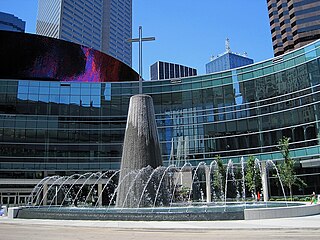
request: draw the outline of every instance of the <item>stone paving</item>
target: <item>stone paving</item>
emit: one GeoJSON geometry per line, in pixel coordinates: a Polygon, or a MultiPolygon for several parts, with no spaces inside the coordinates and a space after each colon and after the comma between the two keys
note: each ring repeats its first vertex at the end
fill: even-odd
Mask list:
{"type": "Polygon", "coordinates": [[[173,239],[177,240],[184,239],[195,239],[199,240],[206,239],[295,239],[319,239],[320,233],[320,215],[296,218],[257,220],[220,221],[202,222],[147,222],[101,221],[74,221],[23,219],[11,219],[4,217],[0,218],[0,240],[23,240],[27,239],[34,240],[62,240],[85,239],[123,240],[130,239],[150,239],[154,240],[163,239],[173,239]]]}

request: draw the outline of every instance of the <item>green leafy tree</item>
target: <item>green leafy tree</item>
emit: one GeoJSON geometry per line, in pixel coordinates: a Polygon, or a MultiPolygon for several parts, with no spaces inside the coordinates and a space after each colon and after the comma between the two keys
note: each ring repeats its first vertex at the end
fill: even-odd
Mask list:
{"type": "Polygon", "coordinates": [[[291,200],[292,198],[292,186],[295,185],[305,187],[306,185],[303,181],[295,175],[294,165],[295,161],[291,158],[290,153],[289,146],[290,138],[286,137],[284,137],[278,141],[278,149],[280,150],[284,160],[280,165],[279,171],[280,173],[281,180],[284,186],[285,186],[289,189],[291,200]]]}
{"type": "Polygon", "coordinates": [[[215,190],[216,195],[218,198],[222,198],[223,197],[222,194],[225,184],[225,178],[226,170],[221,159],[220,155],[218,155],[215,157],[217,164],[217,168],[213,175],[213,186],[215,190]]]}
{"type": "Polygon", "coordinates": [[[245,185],[254,197],[258,189],[262,188],[261,187],[261,175],[260,171],[259,166],[256,165],[255,159],[253,156],[249,156],[249,157],[246,163],[245,181],[245,185]]]}

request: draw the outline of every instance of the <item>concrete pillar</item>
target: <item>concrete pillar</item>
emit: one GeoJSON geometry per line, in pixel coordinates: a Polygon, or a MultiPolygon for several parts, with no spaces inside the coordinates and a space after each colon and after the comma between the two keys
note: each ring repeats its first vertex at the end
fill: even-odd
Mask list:
{"type": "Polygon", "coordinates": [[[184,169],[181,173],[181,186],[185,187],[190,188],[190,187],[192,183],[192,179],[193,175],[192,174],[192,170],[191,168],[189,169],[184,169]]]}
{"type": "Polygon", "coordinates": [[[8,216],[8,210],[7,206],[2,206],[3,214],[2,216],[8,216]]]}
{"type": "Polygon", "coordinates": [[[55,204],[57,207],[58,203],[58,186],[55,186],[55,204]]]}
{"type": "MultiPolygon", "coordinates": [[[[42,188],[43,194],[44,198],[45,197],[42,203],[43,205],[47,205],[47,195],[46,193],[48,189],[47,181],[46,180],[44,185],[43,186],[43,190],[42,188]]],[[[46,170],[45,172],[44,170],[43,175],[44,178],[48,176],[48,172],[46,170]]],[[[36,201],[35,205],[40,204],[41,200],[41,198],[39,198],[38,203],[36,201]]]]}
{"type": "Polygon", "coordinates": [[[102,199],[103,197],[101,193],[102,193],[102,184],[100,183],[98,183],[98,194],[97,192],[98,196],[102,196],[99,198],[98,206],[102,206],[102,199]]]}
{"type": "Polygon", "coordinates": [[[262,182],[263,194],[264,202],[267,202],[269,200],[268,185],[267,171],[266,166],[266,161],[262,161],[261,164],[261,172],[262,170],[261,175],[262,182]]]}
{"type": "Polygon", "coordinates": [[[9,208],[8,209],[8,218],[10,219],[17,218],[19,210],[23,209],[20,207],[11,207],[9,208]]]}
{"type": "Polygon", "coordinates": [[[211,181],[210,172],[210,168],[209,166],[205,166],[205,170],[206,186],[206,197],[207,203],[210,203],[212,201],[211,196],[211,181]]]}
{"type": "Polygon", "coordinates": [[[47,193],[48,189],[48,185],[46,184],[44,184],[43,187],[43,205],[47,205],[47,200],[48,194],[47,193]]]}

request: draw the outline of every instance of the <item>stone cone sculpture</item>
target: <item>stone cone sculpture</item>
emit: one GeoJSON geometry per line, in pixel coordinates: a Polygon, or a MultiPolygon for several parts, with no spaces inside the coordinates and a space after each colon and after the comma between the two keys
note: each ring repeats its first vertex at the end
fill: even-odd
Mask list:
{"type": "MultiPolygon", "coordinates": [[[[150,166],[154,169],[162,165],[162,161],[158,134],[156,125],[154,109],[152,98],[147,95],[140,94],[131,97],[129,107],[122,154],[121,165],[121,169],[117,194],[116,207],[123,208],[143,207],[144,203],[140,201],[141,196],[145,182],[151,170],[146,170],[146,167],[150,166]]],[[[152,193],[149,193],[149,199],[153,199],[152,193]]]]}

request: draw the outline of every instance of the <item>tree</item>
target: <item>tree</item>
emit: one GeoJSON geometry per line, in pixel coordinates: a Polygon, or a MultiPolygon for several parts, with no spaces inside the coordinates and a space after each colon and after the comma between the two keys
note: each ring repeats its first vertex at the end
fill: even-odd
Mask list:
{"type": "Polygon", "coordinates": [[[294,165],[295,161],[291,158],[290,153],[289,146],[290,138],[286,137],[284,137],[278,141],[278,149],[280,150],[284,160],[280,165],[279,171],[280,173],[281,180],[284,186],[286,186],[289,190],[291,199],[292,201],[292,187],[293,185],[306,186],[306,185],[300,178],[296,177],[294,169],[294,165]]]}
{"type": "Polygon", "coordinates": [[[223,191],[225,184],[225,178],[226,170],[221,159],[220,155],[215,156],[217,164],[217,168],[214,172],[213,177],[213,188],[214,186],[215,193],[218,198],[222,199],[223,195],[223,191]]]}
{"type": "Polygon", "coordinates": [[[255,196],[258,188],[259,190],[261,187],[261,173],[259,168],[259,166],[257,171],[257,166],[255,160],[255,159],[251,154],[248,159],[246,163],[245,183],[245,184],[248,189],[252,194],[252,196],[255,196]]]}

